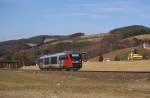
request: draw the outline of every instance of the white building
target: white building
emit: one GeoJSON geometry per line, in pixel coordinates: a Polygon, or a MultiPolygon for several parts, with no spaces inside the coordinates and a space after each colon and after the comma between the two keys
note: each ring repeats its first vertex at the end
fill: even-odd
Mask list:
{"type": "Polygon", "coordinates": [[[143,48],[146,49],[150,49],[150,44],[148,43],[143,43],[143,48]]]}

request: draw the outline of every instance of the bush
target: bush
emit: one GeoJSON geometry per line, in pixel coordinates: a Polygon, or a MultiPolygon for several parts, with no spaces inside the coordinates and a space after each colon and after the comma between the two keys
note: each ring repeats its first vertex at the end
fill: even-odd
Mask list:
{"type": "Polygon", "coordinates": [[[119,56],[115,56],[114,58],[114,61],[119,61],[124,60],[128,60],[128,55],[123,55],[119,56]]]}
{"type": "Polygon", "coordinates": [[[120,60],[119,56],[115,56],[114,59],[114,61],[120,61],[120,60]]]}
{"type": "Polygon", "coordinates": [[[99,57],[99,62],[102,62],[103,60],[103,55],[100,54],[99,57]]]}

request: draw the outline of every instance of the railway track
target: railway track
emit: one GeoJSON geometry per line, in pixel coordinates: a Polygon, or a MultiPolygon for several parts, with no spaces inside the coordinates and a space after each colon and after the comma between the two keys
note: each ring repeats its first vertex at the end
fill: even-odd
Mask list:
{"type": "Polygon", "coordinates": [[[31,71],[36,72],[65,72],[70,73],[68,72],[81,73],[149,73],[150,75],[150,71],[95,71],[91,70],[93,71],[88,70],[84,70],[74,71],[70,70],[72,71],[66,71],[62,70],[64,71],[60,70],[62,71],[58,70],[52,70],[46,71],[31,69],[0,69],[1,70],[7,70],[16,71],[20,71],[33,72],[31,71]]]}
{"type": "Polygon", "coordinates": [[[148,72],[140,71],[47,71],[33,70],[35,71],[31,70],[33,71],[29,70],[31,71],[27,70],[23,70],[23,71],[32,73],[36,74],[34,73],[50,74],[60,75],[61,77],[61,75],[65,76],[69,76],[73,77],[72,76],[76,78],[76,77],[85,78],[93,79],[102,80],[149,80],[150,82],[150,72],[146,71],[148,72]]]}
{"type": "Polygon", "coordinates": [[[83,71],[77,71],[80,72],[93,72],[106,73],[150,73],[150,71],[85,71],[81,70],[83,71]]]}

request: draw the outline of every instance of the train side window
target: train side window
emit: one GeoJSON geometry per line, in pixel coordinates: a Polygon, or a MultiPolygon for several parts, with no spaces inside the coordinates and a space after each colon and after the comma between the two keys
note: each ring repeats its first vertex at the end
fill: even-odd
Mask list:
{"type": "Polygon", "coordinates": [[[67,56],[65,55],[60,55],[59,58],[59,60],[66,60],[67,58],[67,56]]]}
{"type": "Polygon", "coordinates": [[[39,62],[42,63],[43,61],[43,59],[39,59],[39,62]]]}
{"type": "Polygon", "coordinates": [[[57,57],[51,57],[51,64],[57,64],[57,57]]]}
{"type": "Polygon", "coordinates": [[[46,65],[49,64],[49,58],[45,58],[44,61],[45,66],[46,65]]]}

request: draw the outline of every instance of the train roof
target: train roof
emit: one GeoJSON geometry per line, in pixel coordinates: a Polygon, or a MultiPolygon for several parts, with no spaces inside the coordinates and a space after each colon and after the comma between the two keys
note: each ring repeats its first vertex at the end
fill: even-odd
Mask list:
{"type": "Polygon", "coordinates": [[[65,55],[67,53],[80,53],[76,51],[67,51],[63,52],[54,54],[50,54],[41,56],[40,59],[45,58],[53,57],[56,56],[65,55]]]}
{"type": "Polygon", "coordinates": [[[65,55],[65,52],[60,53],[52,54],[41,56],[40,59],[44,58],[55,57],[53,56],[65,55]]]}

